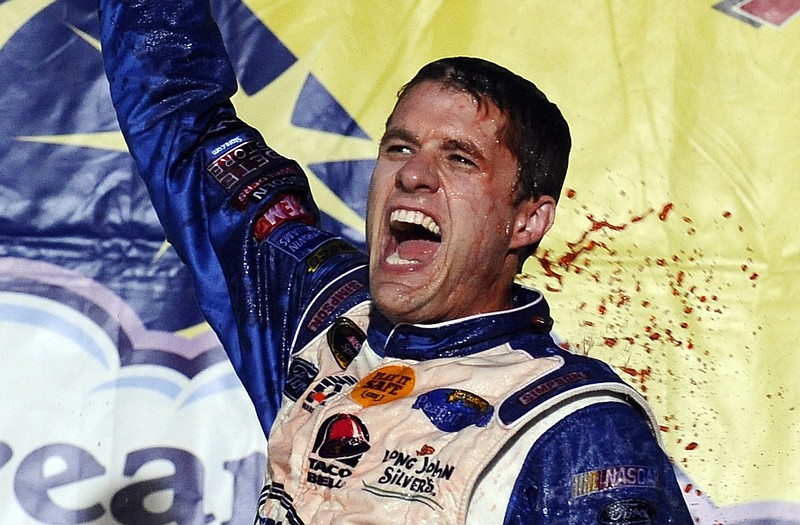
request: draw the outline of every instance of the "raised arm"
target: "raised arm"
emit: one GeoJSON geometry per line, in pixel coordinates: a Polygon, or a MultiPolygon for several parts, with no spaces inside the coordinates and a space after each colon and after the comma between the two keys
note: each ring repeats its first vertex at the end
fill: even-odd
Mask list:
{"type": "Polygon", "coordinates": [[[328,242],[341,242],[314,228],[319,216],[309,193],[306,178],[297,164],[271,150],[258,132],[238,119],[229,100],[236,89],[236,80],[207,0],[100,0],[103,54],[119,122],[169,240],[193,273],[201,309],[220,339],[254,403],[264,429],[268,431],[280,402],[289,356],[306,335],[298,322],[320,290],[332,277],[364,263],[362,259],[342,256],[319,271],[309,272],[306,259],[328,242]]]}

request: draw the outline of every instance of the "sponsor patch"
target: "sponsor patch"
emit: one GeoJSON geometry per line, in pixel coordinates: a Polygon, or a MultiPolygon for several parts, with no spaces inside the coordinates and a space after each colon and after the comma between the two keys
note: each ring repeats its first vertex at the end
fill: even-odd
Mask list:
{"type": "Polygon", "coordinates": [[[438,483],[450,480],[456,467],[429,455],[420,456],[398,450],[386,450],[382,462],[386,466],[374,484],[364,484],[364,490],[376,496],[391,498],[399,498],[424,504],[436,510],[443,508],[436,500],[438,483]]]}
{"type": "Polygon", "coordinates": [[[266,242],[290,256],[298,261],[304,260],[314,251],[324,243],[329,241],[331,235],[326,232],[297,223],[297,227],[288,228],[284,228],[267,238],[266,242]]]}
{"type": "Polygon", "coordinates": [[[259,214],[255,222],[253,232],[254,236],[257,240],[262,241],[271,232],[280,225],[290,221],[297,221],[312,225],[314,221],[313,217],[305,210],[297,196],[290,194],[281,195],[278,200],[265,210],[259,214]]]}
{"type": "Polygon", "coordinates": [[[582,371],[564,372],[554,377],[550,374],[532,383],[508,397],[501,405],[498,414],[500,421],[506,425],[510,425],[541,403],[570,388],[589,381],[589,375],[582,371]]]}
{"type": "Polygon", "coordinates": [[[342,317],[337,319],[327,333],[327,340],[331,353],[338,365],[343,371],[360,352],[363,342],[367,339],[364,333],[352,320],[342,317]]]}
{"type": "Polygon", "coordinates": [[[291,361],[289,365],[286,384],[284,388],[284,394],[293,401],[297,401],[305,390],[310,386],[319,371],[313,364],[300,358],[296,358],[291,361]]]}
{"type": "Polygon", "coordinates": [[[572,497],[575,499],[599,492],[626,487],[657,488],[659,484],[658,474],[654,468],[639,466],[615,466],[574,475],[572,479],[572,497]]]}
{"type": "Polygon", "coordinates": [[[233,207],[239,211],[244,212],[251,203],[259,203],[270,197],[276,191],[281,189],[285,190],[290,187],[299,190],[304,190],[308,188],[307,182],[302,171],[296,163],[292,162],[291,164],[284,166],[261,177],[255,179],[241,187],[231,202],[233,207]]]}
{"type": "Polygon", "coordinates": [[[308,459],[308,469],[306,473],[306,482],[332,489],[339,489],[344,487],[363,454],[370,449],[368,429],[357,416],[345,413],[341,413],[332,416],[325,420],[318,431],[312,451],[312,455],[308,459]]]}
{"type": "Polygon", "coordinates": [[[614,502],[605,507],[598,516],[598,522],[605,525],[645,525],[655,523],[656,517],[656,510],[653,504],[647,501],[635,499],[627,499],[614,502]]]}
{"type": "Polygon", "coordinates": [[[245,141],[240,137],[234,137],[222,145],[212,150],[212,155],[217,155],[211,163],[206,166],[208,173],[225,189],[229,191],[238,183],[261,168],[273,162],[284,160],[286,159],[270,148],[262,140],[249,140],[245,141]]]}
{"type": "Polygon", "coordinates": [[[308,412],[312,412],[318,407],[322,406],[331,398],[341,393],[344,388],[354,386],[358,381],[355,377],[348,375],[332,375],[324,378],[320,381],[308,392],[303,403],[302,408],[308,412]]]}
{"type": "Polygon", "coordinates": [[[335,240],[321,246],[311,254],[307,261],[308,269],[308,273],[314,273],[320,268],[325,261],[338,254],[356,252],[357,250],[347,242],[340,240],[335,240]]]}
{"type": "Polygon", "coordinates": [[[368,430],[361,420],[356,415],[341,413],[332,416],[325,420],[318,431],[312,451],[323,458],[336,459],[340,461],[349,460],[353,458],[360,458],[370,447],[368,430]]]}
{"type": "Polygon", "coordinates": [[[346,283],[334,291],[317,309],[312,316],[307,326],[309,330],[314,331],[318,330],[334,310],[339,305],[346,299],[364,287],[363,283],[354,279],[346,283]]]}
{"type": "Polygon", "coordinates": [[[351,398],[362,407],[368,407],[388,403],[406,397],[413,391],[415,384],[415,373],[410,367],[402,365],[389,365],[376,370],[371,373],[359,382],[350,393],[351,398]]]}
{"type": "Polygon", "coordinates": [[[494,409],[488,402],[479,396],[464,390],[454,389],[436,389],[419,396],[411,408],[421,410],[438,429],[447,432],[457,432],[473,424],[479,427],[485,427],[491,419],[494,409]]]}

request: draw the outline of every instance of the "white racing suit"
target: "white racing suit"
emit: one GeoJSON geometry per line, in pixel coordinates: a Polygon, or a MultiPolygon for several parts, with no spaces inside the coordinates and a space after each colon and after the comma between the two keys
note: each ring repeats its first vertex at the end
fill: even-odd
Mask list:
{"type": "Polygon", "coordinates": [[[170,241],[193,272],[200,303],[254,404],[264,430],[269,433],[268,470],[256,521],[264,524],[389,523],[438,524],[691,524],[669,461],[659,445],[656,425],[642,399],[603,363],[563,351],[551,339],[549,309],[540,292],[516,288],[513,310],[426,326],[389,323],[370,303],[365,257],[342,240],[316,228],[319,217],[300,166],[269,149],[259,133],[239,120],[229,102],[237,83],[205,1],[100,0],[103,53],[120,124],[170,241]]]}

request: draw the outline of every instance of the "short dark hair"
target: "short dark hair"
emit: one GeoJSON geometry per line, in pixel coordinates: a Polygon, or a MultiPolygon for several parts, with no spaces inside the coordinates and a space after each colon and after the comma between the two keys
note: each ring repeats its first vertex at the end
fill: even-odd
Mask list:
{"type": "MultiPolygon", "coordinates": [[[[488,99],[507,117],[508,121],[502,137],[507,147],[515,157],[519,165],[517,203],[547,195],[558,201],[567,171],[571,140],[568,124],[559,110],[534,83],[494,63],[474,57],[451,57],[434,61],[423,67],[398,93],[398,102],[415,86],[425,81],[432,81],[470,93],[480,105],[488,99]]],[[[535,245],[520,253],[520,265],[536,249],[535,245]]]]}

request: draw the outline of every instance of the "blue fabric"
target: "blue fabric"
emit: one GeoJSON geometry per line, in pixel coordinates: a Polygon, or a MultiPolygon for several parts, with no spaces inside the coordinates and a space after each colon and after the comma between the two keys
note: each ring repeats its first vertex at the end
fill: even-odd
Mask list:
{"type": "Polygon", "coordinates": [[[509,525],[570,525],[642,523],[656,525],[687,525],[694,523],[687,510],[670,462],[653,438],[651,430],[635,409],[623,403],[601,403],[584,408],[556,424],[532,447],[515,485],[504,522],[509,525]],[[623,479],[617,487],[594,491],[575,491],[573,484],[590,474],[602,472],[624,473],[626,469],[633,474],[652,473],[657,481],[654,485],[648,484],[646,479],[631,483],[623,479]],[[601,521],[603,510],[619,501],[629,502],[633,514],[638,509],[652,509],[652,519],[639,521],[621,516],[616,520],[601,521]]]}

